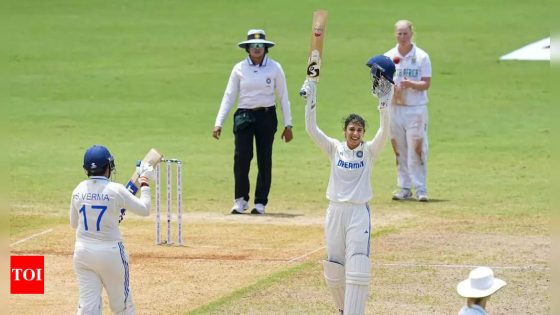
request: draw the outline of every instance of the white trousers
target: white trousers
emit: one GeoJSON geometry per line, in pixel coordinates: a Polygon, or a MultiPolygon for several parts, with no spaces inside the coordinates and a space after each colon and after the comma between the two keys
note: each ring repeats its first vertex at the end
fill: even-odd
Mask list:
{"type": "Polygon", "coordinates": [[[398,175],[397,180],[398,187],[402,189],[410,189],[415,188],[417,193],[422,192],[427,193],[426,179],[427,171],[428,145],[428,110],[426,105],[418,106],[407,106],[393,105],[391,108],[391,141],[396,157],[398,175]]]}
{"type": "Polygon", "coordinates": [[[355,255],[364,255],[369,257],[370,245],[370,213],[368,204],[361,204],[337,203],[331,202],[327,210],[325,226],[325,235],[327,247],[327,260],[333,262],[345,265],[348,258],[355,255]]]}
{"type": "Polygon", "coordinates": [[[327,210],[325,229],[327,248],[327,259],[325,271],[326,282],[338,308],[343,310],[343,314],[356,315],[363,315],[367,304],[370,278],[370,261],[369,257],[371,225],[369,208],[367,204],[360,204],[338,203],[331,202],[327,210]],[[340,273],[344,273],[342,280],[340,273]],[[333,265],[338,267],[333,270],[333,265]]]}
{"type": "Polygon", "coordinates": [[[113,314],[134,314],[134,308],[129,283],[129,275],[128,256],[126,253],[122,242],[111,244],[93,244],[77,242],[75,248],[73,259],[74,268],[79,286],[79,306],[77,314],[101,314],[102,308],[101,294],[104,287],[106,291],[109,299],[110,308],[113,314]]]}

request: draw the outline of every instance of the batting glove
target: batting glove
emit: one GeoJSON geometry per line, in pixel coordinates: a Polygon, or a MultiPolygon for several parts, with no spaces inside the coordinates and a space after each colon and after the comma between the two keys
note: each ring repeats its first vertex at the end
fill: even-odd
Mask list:
{"type": "Polygon", "coordinates": [[[378,109],[381,110],[387,108],[389,106],[390,102],[389,100],[379,100],[379,102],[378,109]]]}
{"type": "Polygon", "coordinates": [[[394,90],[394,88],[392,84],[385,80],[380,80],[385,84],[377,85],[374,83],[372,90],[372,95],[378,99],[378,109],[380,110],[385,108],[389,106],[393,96],[394,90]]]}
{"type": "Polygon", "coordinates": [[[311,107],[312,108],[315,106],[316,102],[316,81],[313,81],[305,80],[300,90],[300,94],[303,98],[307,100],[307,105],[311,107]]]}
{"type": "Polygon", "coordinates": [[[145,180],[146,182],[150,180],[154,180],[155,177],[154,170],[153,166],[148,163],[142,162],[144,161],[138,161],[137,164],[136,171],[139,177],[139,182],[142,184],[141,179],[145,180]]]}

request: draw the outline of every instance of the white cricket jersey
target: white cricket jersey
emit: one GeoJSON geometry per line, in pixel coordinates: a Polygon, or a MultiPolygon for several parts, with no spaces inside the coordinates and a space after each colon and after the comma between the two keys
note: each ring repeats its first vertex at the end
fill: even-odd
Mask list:
{"type": "Polygon", "coordinates": [[[249,57],[234,66],[229,79],[215,122],[215,126],[222,126],[229,112],[238,98],[238,108],[250,109],[254,108],[275,106],[275,91],[281,106],[283,116],[284,126],[292,125],[291,109],[284,71],[279,63],[271,59],[266,55],[260,65],[253,64],[249,57]]]}
{"type": "Polygon", "coordinates": [[[477,305],[472,305],[472,307],[469,307],[465,306],[459,311],[458,315],[484,315],[488,314],[486,312],[481,306],[477,305]]]}
{"type": "Polygon", "coordinates": [[[70,224],[76,230],[76,242],[94,243],[115,242],[122,241],[122,237],[119,229],[119,219],[123,208],[130,212],[143,216],[148,216],[151,204],[150,187],[146,186],[140,188],[141,194],[140,199],[133,195],[121,184],[112,182],[107,178],[103,176],[92,176],[82,182],[73,190],[70,208],[70,224]]]}
{"type": "Polygon", "coordinates": [[[331,172],[326,197],[332,202],[344,202],[360,204],[366,203],[373,198],[373,194],[371,184],[371,175],[374,163],[389,136],[390,111],[386,108],[380,109],[380,126],[373,140],[361,144],[353,150],[347,147],[346,141],[342,142],[327,136],[318,128],[316,121],[316,107],[310,108],[306,104],[306,130],[313,140],[322,150],[326,152],[331,162],[331,172]]]}
{"type": "MultiPolygon", "coordinates": [[[[398,45],[385,53],[385,55],[394,60],[394,57],[399,57],[401,61],[397,64],[395,64],[396,70],[393,78],[396,85],[400,84],[403,79],[406,78],[412,81],[421,81],[421,77],[432,77],[431,62],[429,56],[425,51],[413,44],[413,47],[409,53],[405,56],[401,55],[398,50],[398,45]]],[[[411,106],[426,105],[428,102],[428,95],[427,90],[419,90],[408,88],[402,92],[402,98],[404,101],[405,105],[411,106]]]]}

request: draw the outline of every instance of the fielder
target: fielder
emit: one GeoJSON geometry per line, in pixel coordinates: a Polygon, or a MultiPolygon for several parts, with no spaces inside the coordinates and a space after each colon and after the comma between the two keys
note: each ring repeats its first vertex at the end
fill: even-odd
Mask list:
{"type": "Polygon", "coordinates": [[[72,194],[69,217],[72,228],[76,229],[76,238],[73,263],[79,287],[79,306],[76,314],[102,314],[102,302],[101,293],[104,286],[107,293],[112,314],[135,314],[129,282],[129,271],[128,256],[125,251],[119,227],[119,223],[122,208],[142,216],[148,216],[151,204],[149,180],[153,178],[153,167],[148,164],[141,164],[137,169],[139,179],[141,194],[140,198],[135,197],[123,185],[109,181],[112,173],[116,170],[114,160],[108,149],[104,146],[94,145],[85,151],[83,168],[86,170],[88,178],[80,183],[74,190],[72,194]]]}
{"type": "Polygon", "coordinates": [[[328,156],[331,162],[331,172],[326,195],[330,202],[327,209],[325,227],[327,250],[327,258],[324,262],[324,276],[328,287],[341,314],[364,314],[368,295],[368,287],[370,279],[370,211],[368,203],[372,198],[371,175],[374,163],[385,144],[389,135],[390,112],[388,108],[393,91],[392,80],[395,69],[393,62],[387,56],[379,55],[370,59],[367,64],[371,69],[373,84],[372,92],[379,98],[380,126],[373,140],[363,141],[366,128],[365,120],[357,114],[351,114],[346,118],[343,130],[346,140],[342,142],[327,136],[318,128],[316,121],[316,82],[306,80],[302,88],[302,94],[307,98],[306,111],[306,130],[314,141],[328,156]]]}
{"type": "Polygon", "coordinates": [[[412,22],[405,20],[400,20],[395,25],[395,35],[397,43],[395,47],[384,54],[394,61],[396,68],[394,79],[395,87],[391,117],[391,141],[396,158],[398,175],[397,180],[398,189],[393,195],[393,200],[404,200],[412,197],[412,188],[416,189],[416,198],[420,201],[428,201],[428,196],[426,183],[428,150],[428,135],[427,131],[428,121],[428,96],[427,91],[430,87],[432,74],[430,58],[426,52],[418,47],[412,42],[413,30],[412,22]]]}

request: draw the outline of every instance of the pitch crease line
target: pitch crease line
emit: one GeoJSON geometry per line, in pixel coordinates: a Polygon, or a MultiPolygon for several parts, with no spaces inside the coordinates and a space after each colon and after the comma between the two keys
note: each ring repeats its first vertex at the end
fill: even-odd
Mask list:
{"type": "Polygon", "coordinates": [[[29,240],[36,237],[49,233],[53,231],[53,229],[49,229],[42,232],[34,234],[28,237],[17,241],[11,244],[10,243],[10,247],[12,247],[16,245],[20,244],[29,240]]]}
{"type": "MultiPolygon", "coordinates": [[[[452,269],[456,268],[460,269],[467,268],[474,268],[479,267],[479,265],[445,264],[423,264],[401,263],[402,264],[396,263],[377,263],[376,266],[385,267],[408,267],[417,268],[421,267],[440,268],[447,268],[452,269]]],[[[493,269],[516,270],[548,270],[551,268],[544,266],[528,265],[526,266],[489,266],[493,269]]]]}
{"type": "Polygon", "coordinates": [[[289,262],[293,262],[306,257],[313,254],[314,253],[321,250],[325,248],[327,246],[323,246],[321,247],[316,249],[303,255],[293,258],[287,261],[289,262]]]}

